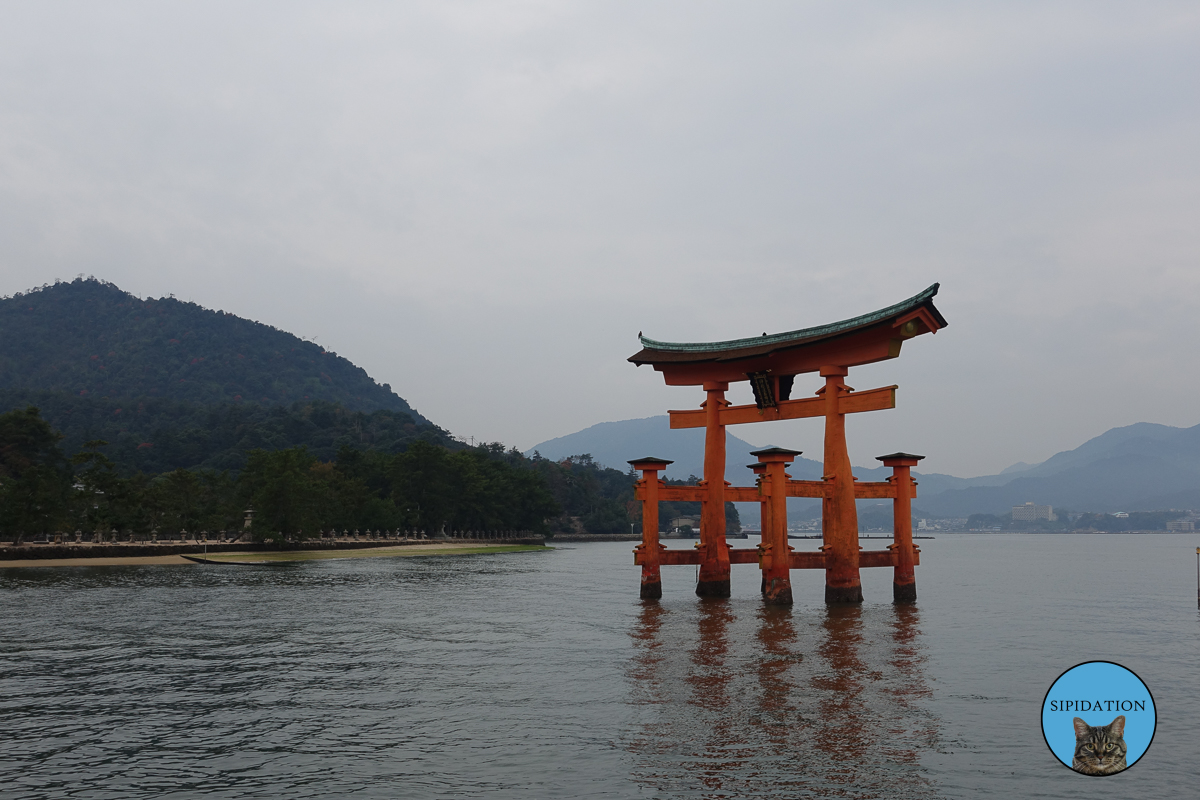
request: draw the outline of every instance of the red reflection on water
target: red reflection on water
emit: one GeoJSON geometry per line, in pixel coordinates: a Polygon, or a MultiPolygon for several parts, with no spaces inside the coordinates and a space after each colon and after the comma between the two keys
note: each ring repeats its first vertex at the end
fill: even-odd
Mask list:
{"type": "Polygon", "coordinates": [[[647,603],[630,632],[635,647],[628,674],[640,719],[626,745],[635,758],[634,780],[663,794],[712,797],[928,797],[933,789],[919,769],[920,754],[936,743],[939,721],[920,707],[919,700],[930,695],[924,674],[919,615],[915,608],[874,609],[866,617],[861,606],[833,607],[815,614],[762,605],[739,618],[730,602],[710,600],[671,610],[647,603]]]}

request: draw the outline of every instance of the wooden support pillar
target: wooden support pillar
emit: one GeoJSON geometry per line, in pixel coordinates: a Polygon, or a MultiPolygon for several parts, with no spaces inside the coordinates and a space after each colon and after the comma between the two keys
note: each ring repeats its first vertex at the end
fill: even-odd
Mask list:
{"type": "MultiPolygon", "coordinates": [[[[760,571],[763,570],[764,557],[770,550],[772,523],[772,512],[771,497],[768,489],[765,485],[766,463],[754,463],[746,466],[755,474],[760,500],[760,542],[758,546],[760,571]]],[[[762,571],[760,583],[760,592],[765,596],[767,587],[766,574],[762,571]]],[[[1200,577],[1197,584],[1200,585],[1200,577]]]]}
{"type": "Polygon", "coordinates": [[[763,597],[765,602],[774,605],[791,605],[793,601],[790,581],[791,551],[787,538],[787,512],[786,505],[788,476],[784,468],[801,452],[782,448],[771,448],[752,452],[765,467],[761,489],[770,499],[762,505],[770,507],[769,526],[764,521],[763,528],[764,545],[760,545],[760,568],[763,573],[763,597]]]}
{"type": "Polygon", "coordinates": [[[893,586],[895,602],[911,602],[916,600],[915,572],[914,568],[916,548],[913,544],[911,522],[911,500],[915,493],[915,485],[911,476],[911,470],[924,456],[902,453],[895,453],[885,456],[876,457],[886,466],[892,468],[894,474],[888,479],[895,489],[894,510],[894,543],[889,547],[896,555],[893,586]]]}
{"type": "Polygon", "coordinates": [[[659,541],[659,494],[660,482],[657,474],[673,461],[649,457],[629,462],[634,469],[642,472],[642,479],[636,484],[642,495],[642,544],[634,550],[635,563],[642,566],[640,597],[644,600],[656,600],[662,597],[661,576],[661,553],[666,549],[659,541]]]}
{"type": "Polygon", "coordinates": [[[730,571],[729,546],[726,540],[725,509],[724,505],[726,446],[725,431],[720,412],[727,404],[724,394],[728,387],[728,382],[705,382],[703,387],[708,395],[704,405],[706,422],[704,473],[705,498],[702,502],[700,549],[703,553],[696,589],[697,596],[726,598],[730,596],[730,571]]]}
{"type": "Polygon", "coordinates": [[[840,366],[823,366],[819,374],[826,379],[826,384],[819,392],[825,396],[824,480],[831,485],[822,503],[823,550],[826,558],[826,584],[825,599],[827,603],[861,603],[863,599],[859,571],[858,525],[852,471],[845,438],[845,415],[840,408],[841,401],[851,390],[844,384],[848,369],[840,366]]]}

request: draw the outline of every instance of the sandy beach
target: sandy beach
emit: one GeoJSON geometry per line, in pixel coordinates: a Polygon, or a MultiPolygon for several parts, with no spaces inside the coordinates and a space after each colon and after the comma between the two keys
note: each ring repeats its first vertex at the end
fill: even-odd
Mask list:
{"type": "MultiPolygon", "coordinates": [[[[279,563],[316,560],[375,557],[405,557],[443,555],[465,555],[504,552],[517,552],[549,549],[538,545],[520,545],[438,542],[427,544],[384,547],[354,550],[239,552],[222,552],[214,549],[204,557],[211,561],[220,561],[228,563],[251,562],[264,562],[279,563]]],[[[200,566],[180,555],[162,555],[158,556],[0,560],[0,568],[96,566],[172,565],[200,566]]]]}

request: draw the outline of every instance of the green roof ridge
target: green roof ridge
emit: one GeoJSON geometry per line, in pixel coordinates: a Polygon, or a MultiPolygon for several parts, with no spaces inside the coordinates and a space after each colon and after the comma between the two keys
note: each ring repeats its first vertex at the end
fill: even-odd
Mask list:
{"type": "Polygon", "coordinates": [[[643,347],[652,350],[683,352],[705,352],[742,349],[830,335],[876,322],[918,307],[929,300],[937,294],[940,284],[936,283],[915,296],[889,307],[857,317],[816,327],[763,336],[707,343],[687,343],[661,342],[639,335],[639,339],[643,347]]]}

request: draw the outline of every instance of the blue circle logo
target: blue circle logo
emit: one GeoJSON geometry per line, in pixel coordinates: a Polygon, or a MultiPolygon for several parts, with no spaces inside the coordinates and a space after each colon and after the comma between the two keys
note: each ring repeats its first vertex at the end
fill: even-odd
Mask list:
{"type": "Polygon", "coordinates": [[[1081,774],[1101,776],[1117,774],[1137,762],[1150,746],[1156,729],[1156,711],[1150,691],[1137,675],[1121,665],[1105,661],[1093,661],[1079,664],[1063,673],[1051,686],[1044,700],[1042,710],[1042,732],[1049,748],[1061,763],[1081,774]]]}

